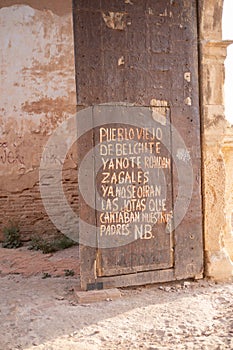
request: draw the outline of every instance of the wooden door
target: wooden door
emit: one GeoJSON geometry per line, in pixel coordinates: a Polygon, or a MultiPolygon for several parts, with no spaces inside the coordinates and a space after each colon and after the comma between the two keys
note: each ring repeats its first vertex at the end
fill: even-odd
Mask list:
{"type": "MultiPolygon", "coordinates": [[[[78,105],[81,109],[86,108],[89,120],[89,131],[79,139],[79,159],[80,165],[91,151],[91,160],[82,177],[86,191],[94,192],[90,203],[86,203],[85,196],[80,193],[80,237],[82,237],[80,246],[81,280],[83,289],[133,285],[202,276],[203,261],[201,194],[200,122],[199,117],[196,1],[144,0],[73,0],[77,95],[78,105]],[[85,223],[92,227],[89,233],[85,223]],[[90,243],[84,238],[90,235],[90,243]]],[[[78,116],[78,123],[84,120],[78,116]]]]}

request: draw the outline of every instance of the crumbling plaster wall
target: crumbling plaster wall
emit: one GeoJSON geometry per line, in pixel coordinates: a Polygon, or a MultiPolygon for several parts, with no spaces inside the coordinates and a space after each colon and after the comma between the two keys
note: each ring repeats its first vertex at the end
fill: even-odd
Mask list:
{"type": "Polygon", "coordinates": [[[211,278],[219,280],[227,280],[232,278],[233,274],[233,241],[231,219],[233,208],[232,194],[233,190],[232,172],[233,166],[233,130],[226,120],[224,114],[224,61],[226,57],[226,50],[230,42],[226,41],[222,41],[222,18],[223,0],[203,0],[199,2],[200,26],[200,74],[201,82],[200,87],[201,95],[202,119],[203,182],[204,222],[205,253],[206,275],[211,278]]]}
{"type": "MultiPolygon", "coordinates": [[[[62,121],[75,113],[76,102],[72,17],[72,0],[53,0],[2,0],[0,4],[0,39],[1,51],[0,55],[1,75],[0,86],[1,96],[0,119],[0,200],[1,211],[0,222],[0,233],[10,218],[18,222],[25,236],[36,234],[56,234],[56,229],[46,214],[39,192],[39,166],[43,148],[52,132],[62,121]]],[[[203,183],[204,224],[206,275],[216,279],[230,279],[233,273],[233,241],[232,237],[233,185],[231,173],[233,168],[233,129],[225,120],[223,91],[224,77],[224,63],[228,42],[222,41],[221,28],[223,0],[199,0],[200,38],[200,62],[202,121],[203,183]]],[[[75,211],[77,200],[76,157],[74,148],[68,157],[65,168],[66,192],[69,202],[75,211]]],[[[60,162],[51,150],[47,162],[60,162]]],[[[65,142],[65,138],[60,142],[65,142]]]]}
{"type": "MultiPolygon", "coordinates": [[[[0,3],[0,62],[1,70],[0,89],[1,93],[0,120],[0,203],[1,210],[0,223],[0,238],[4,226],[11,220],[18,223],[21,231],[25,239],[37,234],[51,236],[57,234],[57,230],[46,214],[41,198],[39,188],[39,167],[43,149],[49,137],[57,126],[76,112],[76,98],[72,15],[72,1],[31,0],[27,1],[3,0],[0,3]]],[[[77,209],[77,201],[76,156],[72,150],[67,157],[66,164],[64,168],[65,188],[66,195],[74,210],[77,209]]],[[[60,163],[52,148],[47,154],[46,163],[60,163]]],[[[59,142],[66,143],[65,135],[59,142]]]]}

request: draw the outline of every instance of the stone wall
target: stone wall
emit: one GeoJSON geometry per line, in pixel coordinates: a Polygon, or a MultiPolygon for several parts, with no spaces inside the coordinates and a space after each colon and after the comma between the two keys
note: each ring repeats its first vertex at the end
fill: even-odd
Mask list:
{"type": "MultiPolygon", "coordinates": [[[[3,0],[0,4],[0,41],[1,51],[0,55],[1,73],[0,87],[1,95],[0,120],[0,204],[1,208],[0,225],[0,231],[11,220],[19,224],[20,229],[25,239],[37,234],[51,236],[57,234],[57,230],[46,214],[41,198],[39,188],[39,169],[42,152],[48,138],[53,130],[76,111],[76,98],[72,14],[72,1],[35,1],[19,1],[3,0]]],[[[77,185],[76,172],[77,167],[74,147],[68,155],[64,169],[64,186],[67,198],[75,211],[77,208],[77,185]]],[[[51,164],[61,162],[51,149],[47,154],[46,162],[51,164]]],[[[66,143],[65,136],[59,142],[66,143]]]]}
{"type": "Polygon", "coordinates": [[[233,241],[231,220],[233,207],[232,200],[233,186],[232,182],[233,156],[233,130],[226,120],[224,114],[224,61],[226,57],[226,50],[230,42],[226,41],[222,41],[222,16],[223,0],[200,1],[200,78],[202,117],[202,125],[203,183],[204,225],[205,252],[206,276],[219,280],[224,280],[231,279],[233,274],[233,241]]]}

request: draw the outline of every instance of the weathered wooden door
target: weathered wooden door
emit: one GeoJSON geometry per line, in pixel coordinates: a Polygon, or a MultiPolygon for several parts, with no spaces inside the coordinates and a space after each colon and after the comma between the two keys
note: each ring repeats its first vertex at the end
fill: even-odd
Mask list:
{"type": "Polygon", "coordinates": [[[81,282],[84,289],[141,284],[202,276],[203,261],[201,195],[200,122],[199,117],[196,0],[74,0],[73,4],[77,94],[78,106],[82,111],[82,117],[78,115],[78,127],[82,128],[81,123],[86,123],[85,133],[79,138],[80,186],[80,244],[81,282]]]}

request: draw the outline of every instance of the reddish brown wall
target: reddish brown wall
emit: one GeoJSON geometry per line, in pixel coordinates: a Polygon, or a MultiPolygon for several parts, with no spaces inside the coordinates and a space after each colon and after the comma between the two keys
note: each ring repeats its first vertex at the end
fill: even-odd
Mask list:
{"type": "MultiPolygon", "coordinates": [[[[1,29],[0,33],[1,57],[1,73],[0,88],[1,92],[0,125],[0,203],[1,207],[0,230],[11,220],[18,222],[22,233],[26,239],[35,234],[54,235],[57,231],[46,214],[39,192],[39,166],[43,148],[48,138],[56,127],[64,120],[76,112],[76,103],[72,15],[72,1],[6,1],[2,0],[0,7],[0,15],[1,29]]],[[[65,184],[67,196],[76,209],[77,205],[76,195],[77,191],[76,170],[76,157],[73,150],[69,155],[65,168],[66,179],[65,184]]],[[[52,149],[46,162],[53,163],[60,162],[52,149]]],[[[61,143],[66,141],[61,138],[61,143]]]]}
{"type": "Polygon", "coordinates": [[[63,15],[70,14],[72,10],[72,2],[69,0],[1,0],[0,7],[0,8],[13,6],[16,5],[27,5],[35,9],[43,11],[45,10],[49,10],[53,12],[55,14],[61,16],[63,15]]]}

